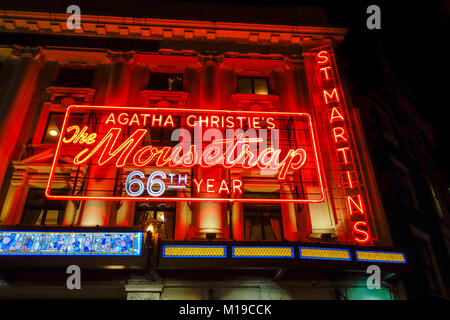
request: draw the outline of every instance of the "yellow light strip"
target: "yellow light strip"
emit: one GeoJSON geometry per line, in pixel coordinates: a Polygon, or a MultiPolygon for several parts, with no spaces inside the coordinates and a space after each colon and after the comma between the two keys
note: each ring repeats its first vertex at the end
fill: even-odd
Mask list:
{"type": "Polygon", "coordinates": [[[351,261],[350,251],[346,249],[316,248],[300,247],[300,258],[312,259],[335,260],[346,260],[351,261]]]}
{"type": "Polygon", "coordinates": [[[379,252],[371,251],[355,250],[356,257],[358,261],[366,261],[381,262],[402,263],[406,263],[406,259],[404,254],[400,252],[379,252]]]}
{"type": "Polygon", "coordinates": [[[163,257],[167,258],[174,257],[189,257],[194,258],[203,257],[208,258],[206,257],[217,258],[226,258],[226,246],[206,246],[200,245],[202,246],[190,245],[163,245],[163,257]]]}
{"type": "Polygon", "coordinates": [[[266,258],[294,258],[293,247],[257,247],[233,246],[233,257],[241,257],[241,258],[245,257],[266,258]]]}

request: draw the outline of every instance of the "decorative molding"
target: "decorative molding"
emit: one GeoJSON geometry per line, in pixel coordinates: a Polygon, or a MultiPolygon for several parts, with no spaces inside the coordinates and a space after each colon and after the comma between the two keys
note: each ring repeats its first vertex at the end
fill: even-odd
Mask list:
{"type": "Polygon", "coordinates": [[[12,49],[11,53],[13,57],[18,59],[24,57],[28,57],[33,58],[37,60],[43,58],[43,51],[42,47],[33,47],[16,45],[12,45],[12,49]]]}
{"type": "Polygon", "coordinates": [[[61,87],[48,87],[47,92],[49,96],[47,101],[53,104],[60,104],[66,106],[72,104],[88,105],[93,103],[92,102],[96,92],[96,90],[91,88],[83,88],[61,87]]]}
{"type": "Polygon", "coordinates": [[[240,42],[244,39],[252,43],[269,43],[290,45],[295,44],[297,45],[303,41],[341,41],[347,32],[347,28],[329,27],[278,25],[201,21],[162,19],[147,18],[137,20],[132,17],[122,17],[91,15],[83,14],[82,29],[68,30],[66,24],[67,14],[3,10],[0,15],[0,29],[9,32],[43,32],[53,34],[85,35],[102,37],[110,35],[128,38],[135,38],[144,37],[148,39],[185,40],[229,41],[240,42]]]}
{"type": "Polygon", "coordinates": [[[198,54],[198,60],[200,65],[202,66],[207,65],[214,64],[219,66],[223,64],[224,59],[224,55],[223,54],[207,53],[205,54],[198,54]]]}
{"type": "Polygon", "coordinates": [[[304,60],[303,56],[293,55],[292,56],[284,58],[284,61],[286,69],[290,70],[291,69],[295,69],[293,68],[304,66],[304,60]]]}
{"type": "Polygon", "coordinates": [[[267,111],[279,111],[279,97],[274,95],[268,95],[246,94],[234,94],[231,98],[233,109],[241,110],[256,111],[262,110],[267,111]]]}
{"type": "Polygon", "coordinates": [[[139,99],[140,105],[150,107],[168,107],[173,108],[182,107],[186,107],[189,94],[185,92],[179,91],[163,91],[145,90],[140,91],[140,95],[139,99]]]}
{"type": "Polygon", "coordinates": [[[126,52],[122,51],[117,51],[107,50],[107,61],[111,63],[120,61],[128,63],[133,63],[134,61],[135,55],[135,51],[130,51],[126,52]]]}
{"type": "Polygon", "coordinates": [[[127,284],[124,286],[127,293],[127,300],[160,300],[160,297],[163,290],[164,285],[155,284],[150,281],[142,280],[129,280],[127,284]]]}
{"type": "Polygon", "coordinates": [[[157,292],[128,292],[127,295],[127,300],[160,300],[160,297],[161,293],[157,292]]]}
{"type": "Polygon", "coordinates": [[[52,145],[45,144],[33,145],[27,145],[24,153],[20,161],[13,161],[14,164],[24,164],[22,165],[31,164],[39,164],[37,163],[51,164],[53,160],[55,153],[56,145],[52,144],[52,145]]]}

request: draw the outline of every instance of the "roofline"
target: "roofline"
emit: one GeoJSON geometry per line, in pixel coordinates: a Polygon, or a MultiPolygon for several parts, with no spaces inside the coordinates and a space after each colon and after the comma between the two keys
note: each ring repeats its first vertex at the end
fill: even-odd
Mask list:
{"type": "Polygon", "coordinates": [[[249,41],[253,42],[264,41],[276,42],[283,41],[294,43],[300,43],[305,40],[316,40],[331,39],[335,41],[341,41],[347,32],[348,28],[336,27],[327,27],[265,24],[187,20],[124,17],[82,14],[81,19],[82,28],[78,30],[69,30],[65,24],[70,14],[60,13],[0,10],[0,31],[14,32],[41,31],[54,34],[102,36],[120,36],[137,37],[147,39],[165,39],[177,38],[214,40],[222,38],[232,40],[249,41]]]}

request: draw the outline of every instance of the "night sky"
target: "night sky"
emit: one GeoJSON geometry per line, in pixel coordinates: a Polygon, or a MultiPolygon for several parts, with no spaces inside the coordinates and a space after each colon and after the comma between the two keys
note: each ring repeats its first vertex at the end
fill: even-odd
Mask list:
{"type": "Polygon", "coordinates": [[[328,15],[330,25],[349,27],[351,32],[359,32],[383,43],[395,65],[394,72],[401,75],[411,92],[411,97],[417,109],[431,125],[435,134],[436,156],[450,186],[450,167],[447,153],[449,148],[447,128],[448,100],[443,97],[448,91],[449,56],[448,51],[450,35],[449,30],[450,1],[439,0],[415,1],[306,1],[251,1],[247,0],[233,1],[154,1],[145,0],[110,1],[62,0],[38,1],[25,1],[18,0],[0,3],[0,9],[52,12],[65,12],[68,5],[75,4],[79,5],[83,13],[123,16],[162,18],[176,18],[188,20],[233,21],[287,24],[308,24],[308,17],[301,14],[294,6],[302,5],[323,7],[328,15]],[[375,3],[381,7],[381,30],[367,30],[366,25],[366,7],[375,3]]]}

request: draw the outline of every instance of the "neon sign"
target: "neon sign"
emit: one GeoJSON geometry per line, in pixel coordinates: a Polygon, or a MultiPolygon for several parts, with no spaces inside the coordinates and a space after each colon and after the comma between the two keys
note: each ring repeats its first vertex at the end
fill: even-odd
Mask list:
{"type": "Polygon", "coordinates": [[[246,112],[234,111],[182,109],[139,108],[96,106],[70,106],[67,110],[46,190],[46,196],[51,199],[65,199],[80,200],[85,199],[157,201],[191,201],[290,202],[296,203],[320,202],[324,201],[324,191],[311,117],[305,113],[246,112]],[[76,168],[89,168],[83,174],[75,176],[69,184],[73,186],[71,194],[64,196],[51,193],[56,171],[69,166],[76,168]],[[74,114],[85,114],[85,121],[82,125],[71,122],[74,114]],[[272,197],[261,198],[258,193],[267,193],[267,189],[272,190],[272,197]],[[287,187],[292,191],[292,195],[284,196],[281,191],[287,187]],[[305,190],[320,190],[314,194],[305,190]],[[180,192],[185,192],[183,197],[176,196],[180,192]]]}
{"type": "Polygon", "coordinates": [[[369,227],[368,218],[369,211],[368,207],[365,203],[366,196],[361,187],[360,179],[357,173],[361,171],[358,166],[357,155],[353,149],[353,142],[352,132],[349,128],[346,110],[345,101],[341,92],[340,85],[331,46],[327,46],[313,50],[315,61],[314,67],[317,73],[316,84],[320,90],[320,102],[328,111],[328,115],[327,122],[332,144],[336,152],[339,168],[343,182],[347,212],[350,219],[353,236],[353,240],[360,245],[368,245],[374,237],[369,227]]]}

